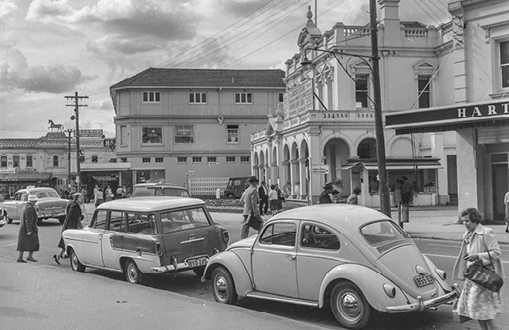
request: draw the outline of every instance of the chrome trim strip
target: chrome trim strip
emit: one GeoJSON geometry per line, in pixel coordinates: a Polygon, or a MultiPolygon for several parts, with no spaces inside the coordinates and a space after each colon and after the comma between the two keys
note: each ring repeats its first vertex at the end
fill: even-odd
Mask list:
{"type": "Polygon", "coordinates": [[[180,244],[184,244],[196,242],[205,240],[205,238],[203,237],[201,238],[195,238],[184,241],[181,241],[180,244]]]}
{"type": "Polygon", "coordinates": [[[307,301],[296,298],[285,297],[269,295],[265,295],[265,294],[252,291],[246,294],[246,297],[261,299],[274,301],[294,304],[306,306],[310,307],[314,307],[318,308],[319,306],[318,302],[307,301]]]}

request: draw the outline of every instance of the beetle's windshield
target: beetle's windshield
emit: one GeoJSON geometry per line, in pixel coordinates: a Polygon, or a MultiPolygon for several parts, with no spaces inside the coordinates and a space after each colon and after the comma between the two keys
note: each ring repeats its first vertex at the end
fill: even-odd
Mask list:
{"type": "Polygon", "coordinates": [[[372,245],[380,245],[387,241],[391,241],[399,239],[409,238],[408,234],[407,234],[394,224],[396,223],[389,220],[383,220],[381,221],[374,222],[366,225],[361,228],[361,233],[368,242],[372,245]]]}

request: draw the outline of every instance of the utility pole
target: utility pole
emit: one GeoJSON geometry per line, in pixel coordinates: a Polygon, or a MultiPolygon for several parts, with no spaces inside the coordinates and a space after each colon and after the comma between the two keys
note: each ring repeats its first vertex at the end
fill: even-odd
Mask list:
{"type": "Polygon", "coordinates": [[[385,144],[381,102],[380,74],[379,69],[378,44],[378,39],[376,15],[376,0],[370,0],[370,26],[371,32],[372,64],[373,77],[374,99],[375,126],[377,149],[377,154],[379,178],[380,183],[379,186],[381,212],[391,217],[390,198],[387,180],[385,144]]]}
{"type": "MultiPolygon", "coordinates": [[[[72,129],[67,129],[68,137],[68,180],[69,184],[67,185],[70,185],[72,180],[71,177],[71,137],[72,129]]],[[[72,188],[68,186],[67,188],[69,189],[72,188]]]]}
{"type": "Polygon", "coordinates": [[[77,187],[77,191],[75,192],[80,192],[81,190],[80,164],[80,154],[79,131],[79,107],[85,107],[89,105],[83,104],[79,104],[79,100],[88,98],[88,96],[79,96],[77,90],[74,96],[65,96],[66,99],[74,99],[74,104],[69,104],[66,106],[74,106],[75,116],[73,116],[76,121],[76,130],[75,134],[76,140],[76,148],[77,170],[77,175],[76,179],[77,187]]]}

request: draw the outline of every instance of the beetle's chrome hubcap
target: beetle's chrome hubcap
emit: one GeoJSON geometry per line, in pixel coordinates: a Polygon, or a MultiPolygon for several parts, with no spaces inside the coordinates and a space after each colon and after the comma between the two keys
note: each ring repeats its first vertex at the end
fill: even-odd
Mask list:
{"type": "Polygon", "coordinates": [[[361,313],[361,310],[356,296],[350,293],[347,293],[341,296],[340,304],[340,307],[342,311],[345,315],[346,316],[350,318],[354,318],[358,317],[361,313]]]}
{"type": "Polygon", "coordinates": [[[227,292],[228,290],[226,281],[224,277],[221,276],[217,278],[215,288],[216,286],[216,291],[218,295],[221,299],[225,299],[227,295],[227,292]]]}

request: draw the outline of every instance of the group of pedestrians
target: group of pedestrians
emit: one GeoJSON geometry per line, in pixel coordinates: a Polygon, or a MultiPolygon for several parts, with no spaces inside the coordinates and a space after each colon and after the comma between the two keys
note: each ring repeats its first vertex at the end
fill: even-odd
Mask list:
{"type": "MultiPolygon", "coordinates": [[[[22,212],[20,219],[20,225],[17,245],[18,257],[17,262],[21,263],[25,263],[28,261],[35,262],[39,261],[33,257],[34,252],[39,251],[40,247],[38,232],[38,219],[35,204],[38,199],[36,195],[32,194],[28,196],[28,200],[22,212]],[[25,261],[24,257],[24,252],[29,252],[25,261]]],[[[72,202],[67,206],[66,213],[66,218],[62,226],[61,232],[67,229],[77,229],[82,227],[81,220],[84,218],[81,206],[83,203],[83,195],[80,193],[74,193],[72,196],[72,202]]],[[[57,245],[60,251],[53,256],[55,262],[60,265],[59,259],[63,257],[65,250],[65,246],[62,236],[61,236],[57,245]]]]}

